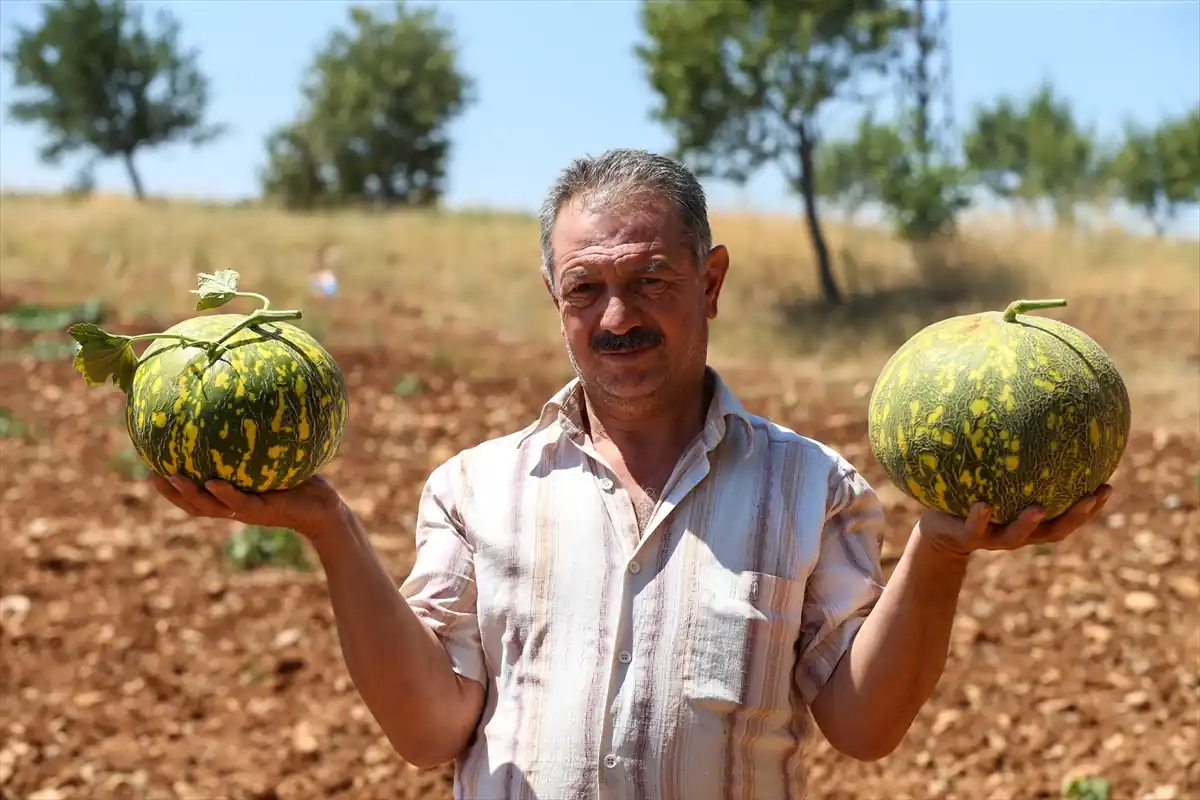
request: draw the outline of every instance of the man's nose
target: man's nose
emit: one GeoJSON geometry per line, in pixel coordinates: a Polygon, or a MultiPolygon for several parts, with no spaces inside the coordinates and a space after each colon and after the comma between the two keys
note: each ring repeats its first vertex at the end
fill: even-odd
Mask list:
{"type": "Polygon", "coordinates": [[[638,320],[635,312],[625,300],[619,292],[610,292],[605,300],[605,307],[601,319],[600,324],[603,329],[617,335],[622,335],[638,325],[638,320]]]}

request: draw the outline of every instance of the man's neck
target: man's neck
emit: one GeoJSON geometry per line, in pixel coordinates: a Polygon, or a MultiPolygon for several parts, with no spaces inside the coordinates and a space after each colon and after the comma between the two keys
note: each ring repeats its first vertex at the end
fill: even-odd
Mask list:
{"type": "Polygon", "coordinates": [[[665,463],[673,465],[683,451],[702,430],[712,397],[712,389],[705,371],[695,380],[643,407],[624,406],[602,402],[596,403],[585,394],[587,425],[591,439],[599,447],[612,446],[632,470],[640,462],[650,469],[665,463]]]}

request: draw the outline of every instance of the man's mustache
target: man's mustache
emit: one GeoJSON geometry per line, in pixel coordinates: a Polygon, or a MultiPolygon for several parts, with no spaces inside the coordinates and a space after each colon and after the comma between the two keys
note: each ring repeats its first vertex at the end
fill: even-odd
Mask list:
{"type": "Polygon", "coordinates": [[[662,334],[656,330],[642,327],[635,327],[622,334],[615,334],[609,331],[601,331],[594,336],[591,341],[592,350],[597,353],[622,352],[647,347],[656,346],[662,342],[662,334]]]}

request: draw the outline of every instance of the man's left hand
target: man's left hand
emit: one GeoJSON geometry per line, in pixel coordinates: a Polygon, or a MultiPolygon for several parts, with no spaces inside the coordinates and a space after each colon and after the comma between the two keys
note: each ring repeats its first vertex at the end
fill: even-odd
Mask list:
{"type": "Polygon", "coordinates": [[[1111,493],[1111,487],[1105,483],[1096,492],[1080,499],[1069,510],[1052,520],[1044,523],[1045,511],[1035,506],[1028,509],[1007,525],[994,524],[990,521],[991,509],[987,504],[978,503],[974,505],[965,520],[945,513],[930,510],[925,512],[917,524],[914,534],[940,552],[965,559],[978,550],[1014,550],[1027,546],[1059,542],[1065,539],[1096,516],[1106,503],[1111,493]]]}

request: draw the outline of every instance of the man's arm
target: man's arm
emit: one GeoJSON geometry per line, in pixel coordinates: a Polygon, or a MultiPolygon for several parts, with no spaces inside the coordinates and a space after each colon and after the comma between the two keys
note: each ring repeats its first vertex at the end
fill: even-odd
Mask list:
{"type": "Polygon", "coordinates": [[[394,583],[355,516],[346,508],[340,530],[323,531],[312,539],[324,569],[343,654],[355,686],[398,754],[416,766],[427,767],[453,760],[467,747],[484,706],[484,671],[475,612],[474,575],[470,551],[448,505],[445,466],[431,476],[422,495],[417,527],[418,557],[406,587],[419,586],[424,590],[417,600],[407,599],[394,583]]]}
{"type": "Polygon", "coordinates": [[[830,743],[842,752],[860,760],[877,760],[891,753],[902,742],[917,714],[932,694],[945,666],[958,597],[967,568],[967,558],[947,555],[932,548],[915,532],[887,585],[830,677],[810,706],[815,720],[830,743]]]}
{"type": "MultiPolygon", "coordinates": [[[[1112,492],[1107,484],[1091,495],[1079,499],[1066,513],[1041,526],[1045,511],[1033,505],[1006,526],[990,526],[988,507],[979,503],[964,520],[930,511],[923,514],[888,585],[854,636],[841,636],[845,652],[826,684],[810,703],[817,722],[837,749],[862,759],[878,759],[890,753],[900,744],[918,713],[933,692],[945,666],[956,609],[971,553],[977,550],[1014,550],[1024,546],[1062,541],[1096,515],[1112,492]]],[[[854,500],[842,504],[831,517],[830,541],[840,541],[839,531],[876,527],[878,501],[860,479],[857,490],[843,493],[854,500]]]]}

